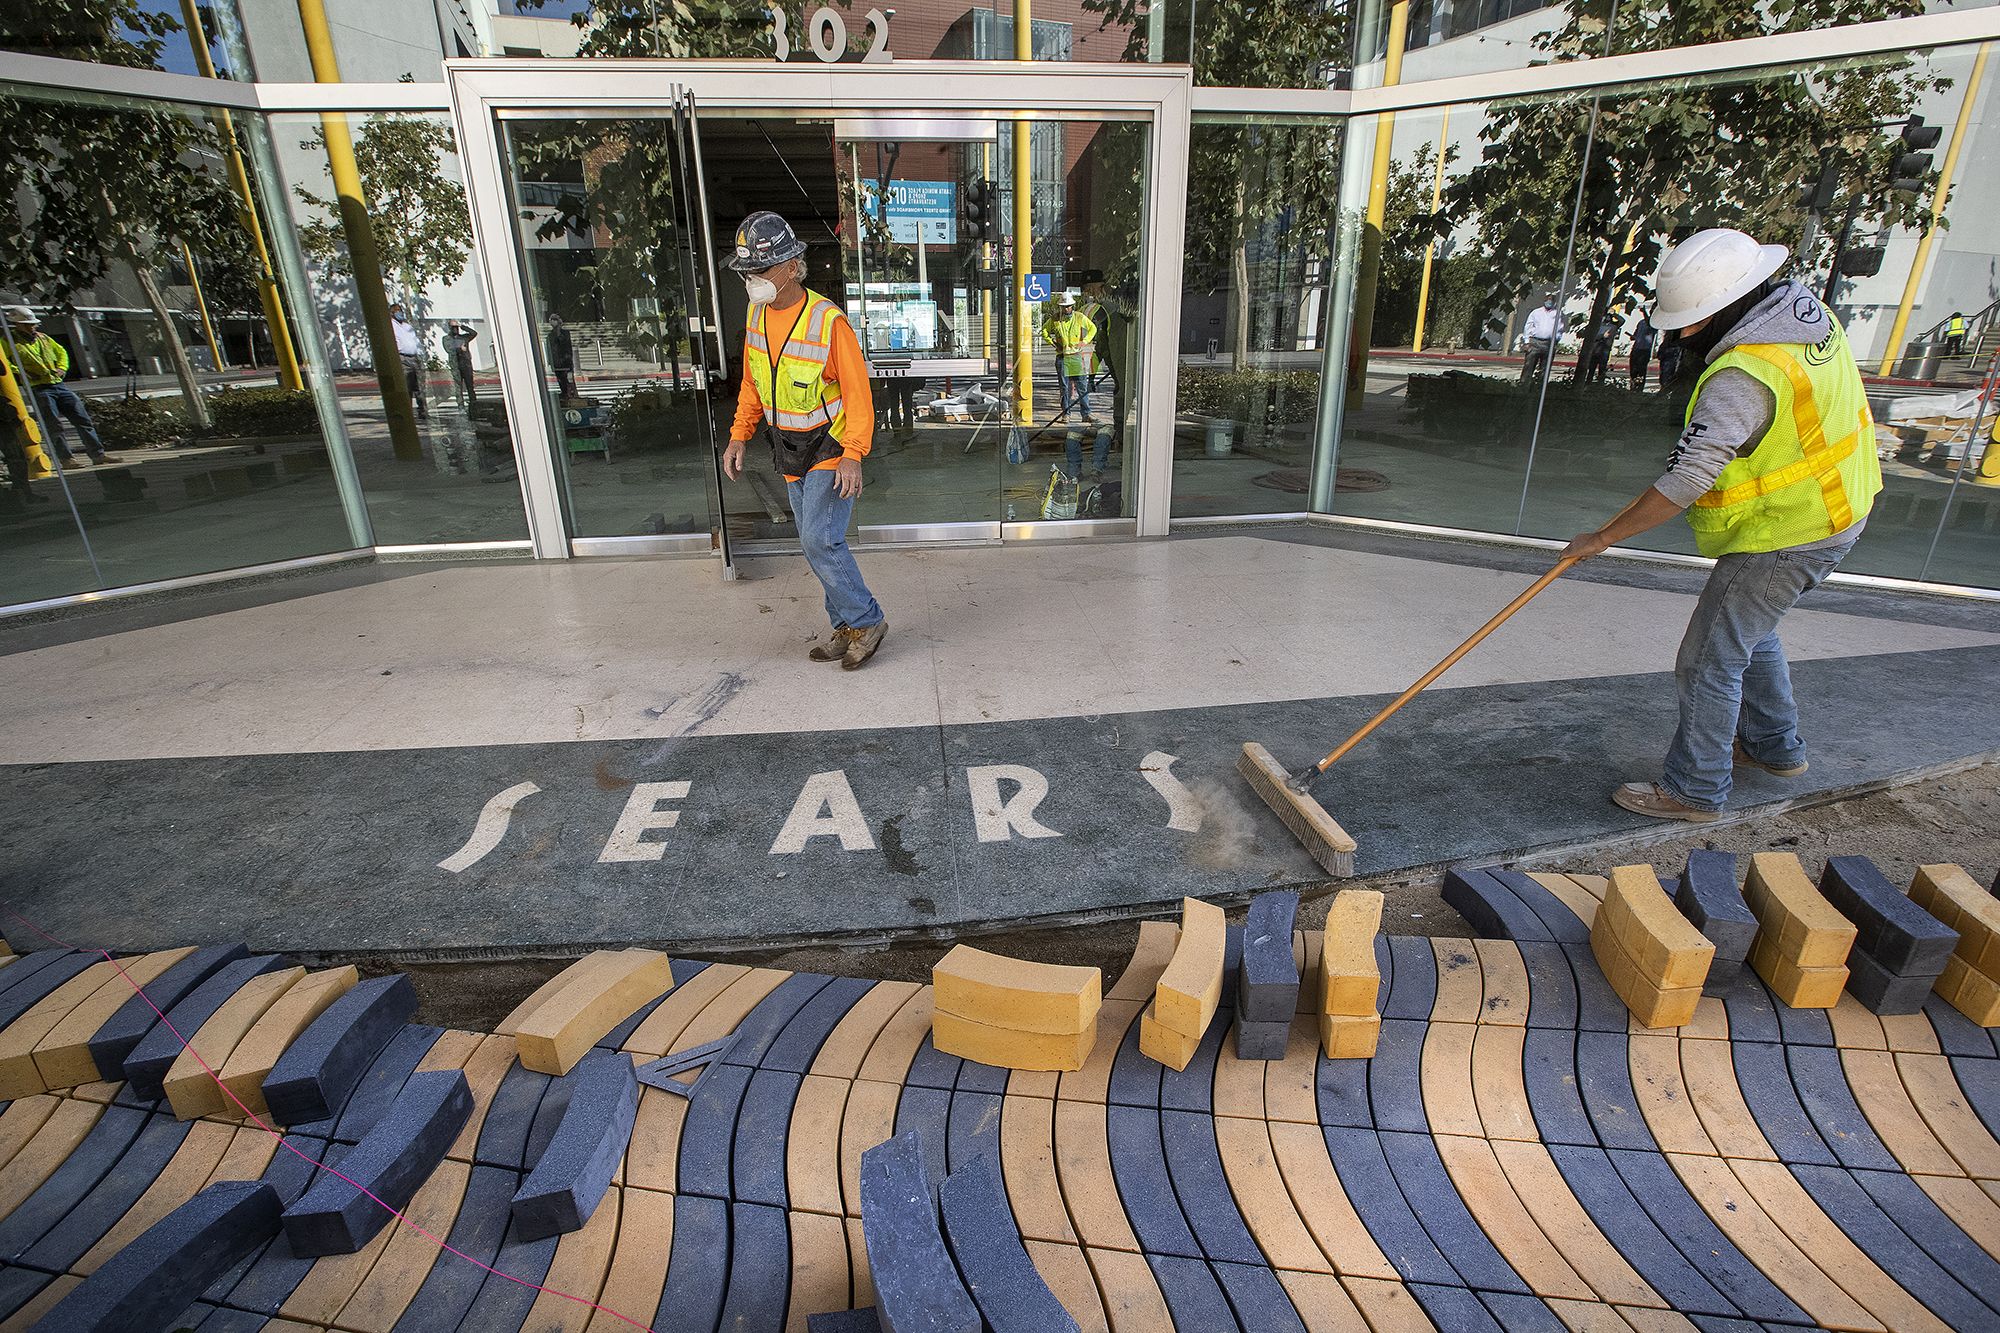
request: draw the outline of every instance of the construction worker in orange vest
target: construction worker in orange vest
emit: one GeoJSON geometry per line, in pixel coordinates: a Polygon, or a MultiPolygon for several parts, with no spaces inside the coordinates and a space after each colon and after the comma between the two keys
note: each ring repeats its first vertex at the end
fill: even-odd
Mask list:
{"type": "Polygon", "coordinates": [[[863,579],[845,536],[863,483],[862,460],[870,451],[874,416],[866,362],[846,316],[834,302],[804,287],[804,244],[780,215],[762,210],[749,216],[738,230],[729,267],[743,275],[750,303],[742,387],[722,468],[729,479],[741,477],[746,447],[754,435],[770,447],[775,469],[784,476],[805,557],[824,588],[832,635],[808,649],[811,661],[839,661],[845,670],[856,670],[873,656],[886,635],[886,617],[863,579]]]}

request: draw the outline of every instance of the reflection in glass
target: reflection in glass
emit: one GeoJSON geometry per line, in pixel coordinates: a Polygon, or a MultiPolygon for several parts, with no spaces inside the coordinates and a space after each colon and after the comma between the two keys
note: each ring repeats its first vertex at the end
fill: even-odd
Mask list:
{"type": "Polygon", "coordinates": [[[65,97],[12,89],[0,101],[0,191],[15,207],[0,244],[0,300],[14,308],[15,351],[28,358],[42,435],[62,479],[28,478],[21,521],[6,532],[24,545],[22,568],[36,572],[9,600],[149,581],[347,549],[365,541],[345,518],[335,474],[342,444],[327,434],[282,333],[296,295],[271,275],[264,258],[282,237],[268,233],[258,178],[244,149],[262,130],[254,117],[144,103],[65,97]],[[89,543],[89,557],[78,562],[74,521],[52,517],[70,505],[31,498],[42,493],[72,501],[89,543]]]}
{"type": "Polygon", "coordinates": [[[457,143],[443,114],[396,113],[346,117],[386,292],[408,315],[397,335],[410,350],[401,359],[413,404],[422,406],[413,439],[398,453],[372,364],[370,345],[329,167],[326,134],[318,116],[272,116],[274,146],[310,285],[310,315],[335,367],[334,384],[378,545],[524,540],[526,523],[505,409],[499,389],[491,324],[473,265],[471,232],[457,143]]]}
{"type": "Polygon", "coordinates": [[[1178,516],[1300,511],[1306,508],[1328,319],[1339,191],[1339,126],[1336,121],[1233,118],[1199,120],[1193,130],[1179,353],[1173,513],[1178,516]]]}

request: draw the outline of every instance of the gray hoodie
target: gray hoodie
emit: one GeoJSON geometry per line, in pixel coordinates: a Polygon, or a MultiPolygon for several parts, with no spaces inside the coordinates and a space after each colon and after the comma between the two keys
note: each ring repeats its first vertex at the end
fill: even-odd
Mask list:
{"type": "MultiPolygon", "coordinates": [[[[1712,488],[1727,463],[1752,451],[1772,426],[1776,405],[1772,393],[1752,375],[1734,367],[1716,371],[1701,387],[1687,425],[1668,462],[1668,469],[1654,487],[1683,509],[1712,488]]],[[[1744,316],[1707,356],[1711,363],[1739,344],[1781,343],[1815,345],[1826,339],[1832,317],[1817,297],[1799,282],[1786,282],[1744,316]]],[[[1839,544],[1859,534],[1866,517],[1845,531],[1806,545],[1810,547],[1839,544]]]]}

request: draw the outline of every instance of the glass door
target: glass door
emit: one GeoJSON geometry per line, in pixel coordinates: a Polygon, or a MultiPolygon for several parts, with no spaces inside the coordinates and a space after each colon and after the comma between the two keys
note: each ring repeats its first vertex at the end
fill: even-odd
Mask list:
{"type": "Polygon", "coordinates": [[[737,410],[748,303],[742,282],[719,261],[744,217],[766,208],[784,216],[805,244],[808,286],[842,308],[859,343],[869,406],[848,393],[867,449],[856,542],[953,541],[1165,531],[1173,429],[1173,341],[1146,337],[1150,313],[1174,307],[1179,272],[1149,259],[1152,237],[1179,234],[1186,145],[1186,73],[1127,67],[1043,72],[844,66],[820,72],[742,61],[677,66],[667,94],[656,72],[605,61],[483,61],[448,65],[496,320],[504,381],[519,429],[530,525],[538,554],[796,549],[784,480],[754,446],[744,478],[722,480],[716,461],[737,410]]]}
{"type": "Polygon", "coordinates": [[[726,423],[730,404],[717,401],[728,382],[722,345],[714,330],[711,255],[700,191],[693,110],[679,97],[665,107],[588,116],[502,116],[499,131],[540,390],[550,428],[547,442],[569,534],[574,538],[680,538],[726,551],[716,447],[718,417],[726,423]]]}

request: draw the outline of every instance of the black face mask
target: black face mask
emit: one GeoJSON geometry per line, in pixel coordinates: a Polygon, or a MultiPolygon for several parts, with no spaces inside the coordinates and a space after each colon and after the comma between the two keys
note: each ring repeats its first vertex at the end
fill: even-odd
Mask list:
{"type": "Polygon", "coordinates": [[[1698,332],[1691,334],[1683,333],[1678,337],[1686,355],[1696,358],[1698,364],[1704,364],[1712,352],[1741,322],[1746,316],[1766,299],[1778,287],[1774,281],[1767,279],[1751,291],[1717,312],[1698,332]]]}

